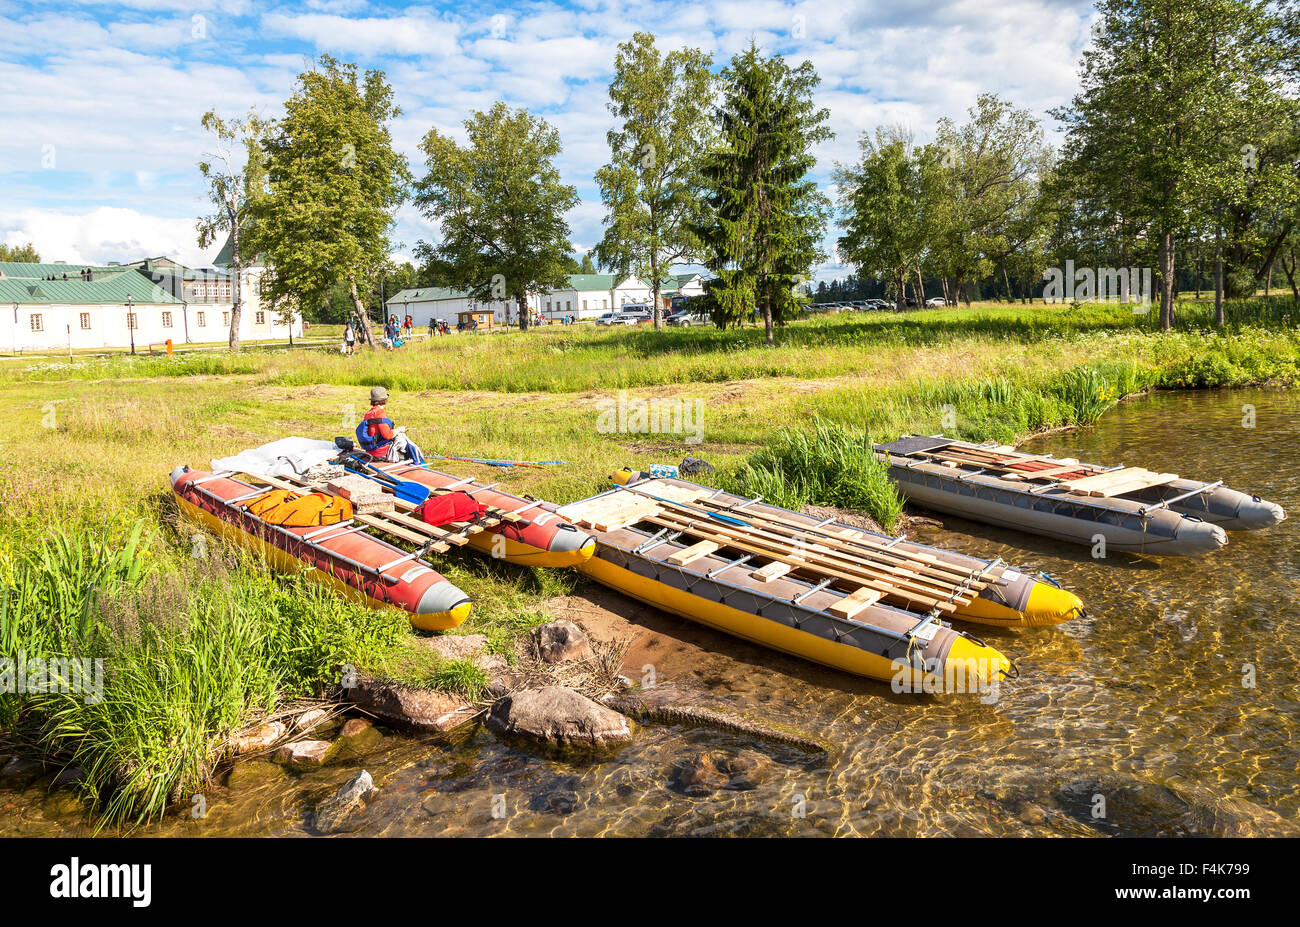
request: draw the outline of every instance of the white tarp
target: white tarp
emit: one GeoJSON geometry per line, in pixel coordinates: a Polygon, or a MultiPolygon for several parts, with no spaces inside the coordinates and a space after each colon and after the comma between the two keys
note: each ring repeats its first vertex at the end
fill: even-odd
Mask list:
{"type": "Polygon", "coordinates": [[[211,460],[213,472],[233,471],[266,477],[277,477],[301,474],[311,467],[336,457],[340,452],[333,442],[299,437],[288,437],[262,446],[244,451],[231,457],[211,460]]]}

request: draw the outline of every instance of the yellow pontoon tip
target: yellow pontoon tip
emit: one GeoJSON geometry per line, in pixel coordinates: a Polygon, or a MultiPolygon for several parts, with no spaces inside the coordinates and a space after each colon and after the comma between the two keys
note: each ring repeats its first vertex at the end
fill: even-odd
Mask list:
{"type": "Polygon", "coordinates": [[[945,664],[945,691],[980,691],[1012,671],[1010,660],[994,648],[963,635],[952,642],[945,664]]]}
{"type": "Polygon", "coordinates": [[[1035,583],[1031,590],[1023,612],[1025,626],[1054,626],[1084,614],[1083,603],[1079,597],[1052,584],[1039,581],[1035,583]]]}
{"type": "Polygon", "coordinates": [[[472,602],[466,600],[447,611],[421,614],[414,614],[410,616],[411,624],[420,630],[435,631],[448,630],[459,626],[467,619],[472,610],[472,602]]]}

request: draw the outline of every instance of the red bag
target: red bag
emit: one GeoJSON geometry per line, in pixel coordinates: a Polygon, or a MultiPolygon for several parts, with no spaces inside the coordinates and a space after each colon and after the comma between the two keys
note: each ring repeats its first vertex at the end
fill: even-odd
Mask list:
{"type": "Polygon", "coordinates": [[[461,491],[429,497],[420,507],[418,513],[427,524],[438,526],[461,521],[469,521],[486,513],[488,506],[477,503],[469,493],[461,491]]]}

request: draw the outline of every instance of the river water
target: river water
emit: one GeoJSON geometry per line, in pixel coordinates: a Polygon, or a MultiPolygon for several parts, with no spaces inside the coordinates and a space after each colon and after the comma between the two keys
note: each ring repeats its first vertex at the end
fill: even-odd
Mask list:
{"type": "MultiPolygon", "coordinates": [[[[757,648],[669,616],[646,617],[658,641],[672,644],[655,665],[660,677],[701,704],[793,726],[835,746],[826,757],[714,729],[646,724],[633,744],[599,762],[568,761],[502,743],[480,726],[454,744],[393,734],[363,762],[296,776],[267,768],[273,778],[249,788],[212,787],[202,800],[203,817],[184,811],[145,831],[154,834],[288,835],[309,833],[310,808],[364,766],[382,789],[353,823],[353,833],[407,835],[500,834],[575,835],[1139,835],[1300,833],[1297,766],[1300,761],[1300,608],[1300,531],[1300,396],[1276,390],[1153,394],[1124,403],[1091,429],[1035,439],[1025,449],[1215,480],[1281,503],[1294,517],[1268,532],[1232,535],[1226,549],[1204,558],[1145,558],[1119,553],[1097,562],[1086,549],[940,516],[944,526],[919,528],[918,540],[1050,574],[1085,600],[1088,617],[1054,628],[1012,631],[973,629],[1016,662],[1021,675],[1005,683],[995,704],[983,704],[974,696],[912,696],[757,648]],[[702,752],[756,759],[758,772],[688,795],[676,770],[702,752]]],[[[0,836],[90,832],[69,794],[37,787],[0,792],[0,836]]]]}

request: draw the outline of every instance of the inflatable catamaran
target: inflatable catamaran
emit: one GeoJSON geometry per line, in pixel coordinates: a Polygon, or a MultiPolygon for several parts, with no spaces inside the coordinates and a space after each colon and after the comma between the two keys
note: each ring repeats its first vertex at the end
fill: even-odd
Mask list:
{"type": "Polygon", "coordinates": [[[1091,546],[1102,536],[1108,549],[1139,553],[1187,556],[1213,552],[1228,542],[1227,531],[1254,530],[1273,526],[1286,518],[1283,507],[1254,495],[1227,488],[1222,481],[1207,483],[1138,467],[1090,465],[1075,459],[1020,453],[1009,447],[990,444],[978,445],[937,436],[908,436],[874,448],[901,492],[914,504],[969,519],[1091,546]]]}

